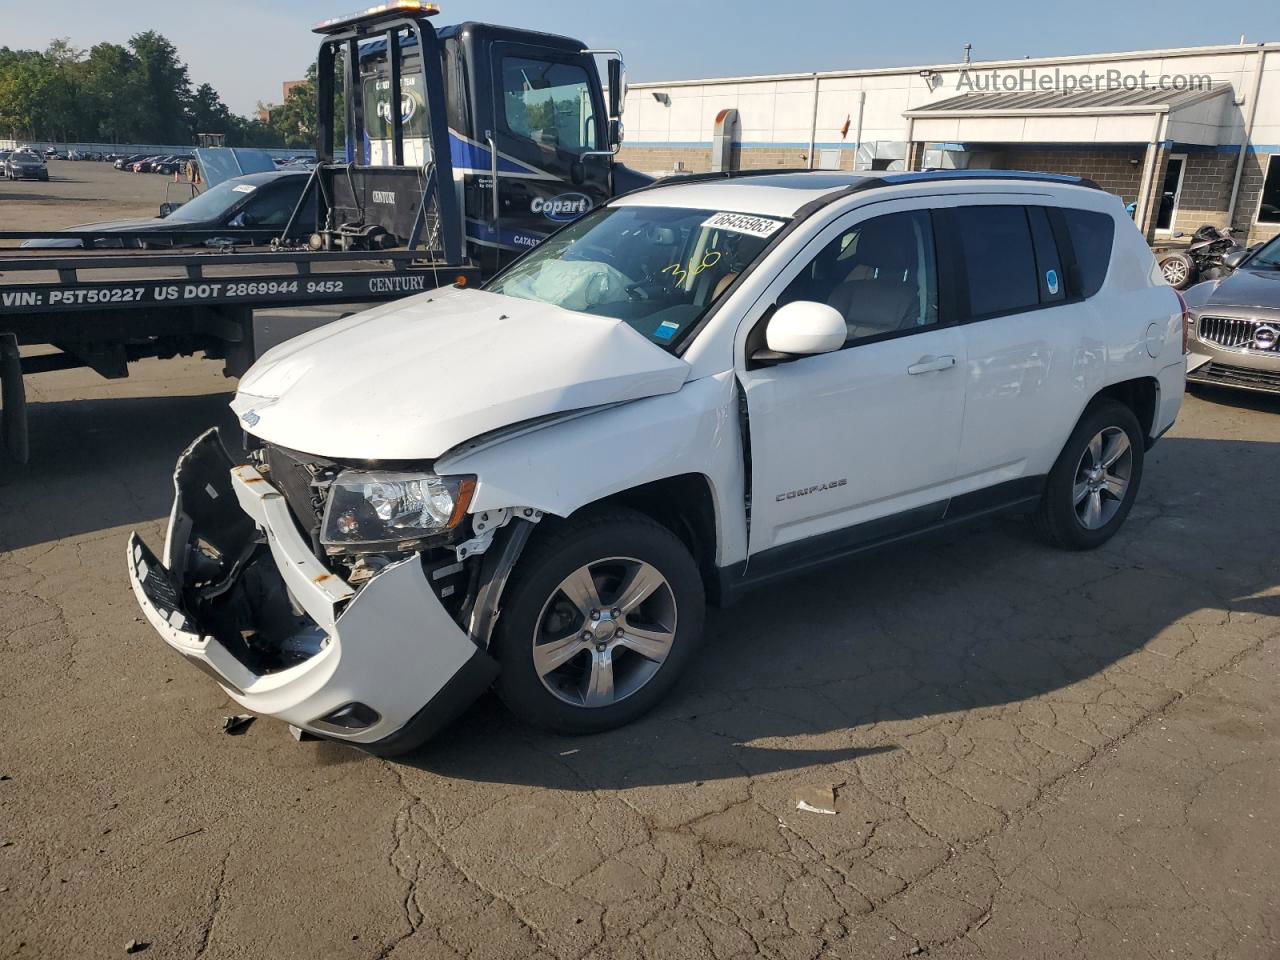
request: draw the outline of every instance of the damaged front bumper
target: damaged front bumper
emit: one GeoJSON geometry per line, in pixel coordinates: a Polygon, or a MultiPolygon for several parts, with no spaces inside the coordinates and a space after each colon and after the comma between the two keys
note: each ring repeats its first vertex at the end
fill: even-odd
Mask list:
{"type": "Polygon", "coordinates": [[[175,495],[162,563],[134,532],[128,544],[128,571],[135,595],[148,620],[173,649],[216,680],[231,698],[255,713],[275,717],[323,738],[345,741],[377,754],[390,755],[412,749],[457,715],[490,685],[498,667],[450,616],[432,590],[417,553],[383,568],[357,591],[318,560],[294,522],[283,495],[251,466],[234,466],[214,430],[199,438],[179,459],[175,475],[175,495]]]}

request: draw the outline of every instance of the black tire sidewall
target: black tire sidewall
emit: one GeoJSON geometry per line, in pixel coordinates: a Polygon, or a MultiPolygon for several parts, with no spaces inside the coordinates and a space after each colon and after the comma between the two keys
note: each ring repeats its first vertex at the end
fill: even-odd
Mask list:
{"type": "Polygon", "coordinates": [[[705,616],[705,590],[696,564],[682,542],[671,532],[643,515],[627,511],[612,511],[606,514],[569,521],[560,529],[529,545],[505,594],[491,649],[502,666],[495,688],[503,701],[517,716],[533,725],[563,733],[588,733],[606,730],[631,722],[656,705],[671,689],[692,657],[701,635],[705,616]],[[585,708],[566,703],[546,689],[534,668],[531,642],[544,605],[566,576],[587,563],[620,555],[650,563],[663,574],[671,588],[677,607],[677,630],[670,654],[646,686],[609,707],[585,708]]]}
{"type": "Polygon", "coordinates": [[[1144,467],[1145,441],[1138,421],[1130,408],[1115,401],[1098,402],[1087,410],[1064,447],[1047,480],[1042,507],[1043,519],[1050,535],[1059,545],[1075,549],[1093,549],[1107,542],[1125,522],[1139,491],[1144,467]],[[1106,427],[1118,427],[1124,430],[1130,442],[1132,451],[1132,471],[1124,501],[1109,522],[1097,530],[1088,530],[1080,522],[1075,512],[1073,494],[1076,469],[1090,440],[1106,427]]]}

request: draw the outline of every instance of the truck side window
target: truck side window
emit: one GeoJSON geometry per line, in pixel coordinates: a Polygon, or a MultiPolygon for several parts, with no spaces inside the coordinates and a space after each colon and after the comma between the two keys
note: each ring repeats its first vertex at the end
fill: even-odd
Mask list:
{"type": "Polygon", "coordinates": [[[836,308],[845,318],[848,332],[846,346],[873,337],[933,327],[939,323],[936,264],[933,233],[929,213],[923,211],[891,214],[863,221],[828,244],[789,285],[778,301],[779,305],[798,300],[820,301],[836,308]]]}
{"type": "Polygon", "coordinates": [[[575,153],[596,149],[597,137],[591,86],[585,69],[577,65],[520,57],[507,57],[502,60],[503,106],[507,128],[513,134],[530,140],[542,147],[575,153]]]}

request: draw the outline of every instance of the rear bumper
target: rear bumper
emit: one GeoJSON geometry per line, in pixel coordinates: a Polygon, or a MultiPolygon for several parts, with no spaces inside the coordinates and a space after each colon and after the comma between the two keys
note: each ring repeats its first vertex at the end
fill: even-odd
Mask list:
{"type": "Polygon", "coordinates": [[[255,713],[277,718],[322,737],[349,742],[372,752],[388,754],[412,749],[453,718],[489,686],[498,668],[451,618],[431,590],[417,554],[384,568],[357,592],[318,561],[294,524],[283,496],[250,466],[233,467],[212,430],[185,452],[175,474],[176,496],[163,563],[133,534],[128,544],[128,573],[143,614],[170,647],[217,681],[231,698],[255,713]]]}

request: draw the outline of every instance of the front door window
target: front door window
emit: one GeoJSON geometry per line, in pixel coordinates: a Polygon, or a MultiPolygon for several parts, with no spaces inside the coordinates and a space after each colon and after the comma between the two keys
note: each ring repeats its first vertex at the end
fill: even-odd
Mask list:
{"type": "Polygon", "coordinates": [[[512,134],[532,141],[542,147],[576,154],[596,149],[596,127],[592,101],[592,91],[585,69],[578,65],[521,57],[505,57],[502,62],[503,108],[507,127],[512,134]]]}

